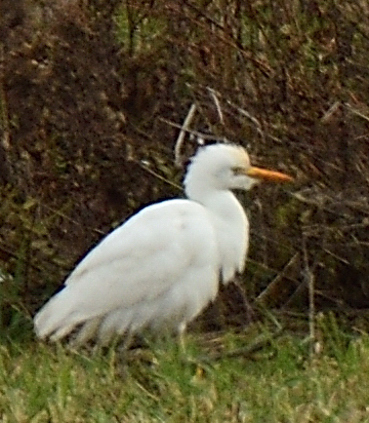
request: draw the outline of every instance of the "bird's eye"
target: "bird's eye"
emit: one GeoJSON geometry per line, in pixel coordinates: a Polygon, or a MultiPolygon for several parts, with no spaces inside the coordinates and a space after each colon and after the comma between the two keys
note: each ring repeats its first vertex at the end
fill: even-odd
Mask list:
{"type": "Polygon", "coordinates": [[[236,175],[240,175],[245,174],[245,168],[241,166],[234,166],[236,167],[232,167],[232,172],[236,175]]]}

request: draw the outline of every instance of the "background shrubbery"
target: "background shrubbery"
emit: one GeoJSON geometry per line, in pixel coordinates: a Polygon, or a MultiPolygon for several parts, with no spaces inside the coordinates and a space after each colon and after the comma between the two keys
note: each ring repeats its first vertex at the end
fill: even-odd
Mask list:
{"type": "MultiPolygon", "coordinates": [[[[142,205],[163,198],[183,195],[178,186],[183,174],[173,166],[173,145],[179,131],[163,120],[182,123],[191,104],[196,103],[199,112],[192,128],[199,130],[210,130],[217,136],[247,145],[255,163],[283,170],[296,176],[297,182],[292,188],[259,187],[244,199],[251,215],[252,230],[250,260],[244,280],[250,299],[264,293],[262,301],[269,306],[286,309],[306,307],[306,274],[315,276],[317,306],[342,310],[364,308],[369,306],[369,105],[369,6],[365,0],[263,0],[246,2],[239,0],[176,1],[172,0],[79,0],[60,1],[4,0],[0,4],[0,107],[1,131],[0,154],[0,268],[11,275],[0,283],[3,325],[17,324],[20,315],[30,315],[61,282],[78,258],[103,235],[142,205]],[[216,92],[218,108],[211,90],[216,92]]],[[[190,142],[186,145],[189,155],[196,145],[190,142]]]]}

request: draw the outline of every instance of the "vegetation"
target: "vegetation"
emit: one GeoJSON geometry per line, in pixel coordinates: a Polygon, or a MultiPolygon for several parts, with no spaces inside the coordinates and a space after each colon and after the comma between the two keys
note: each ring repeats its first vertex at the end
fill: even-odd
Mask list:
{"type": "MultiPolygon", "coordinates": [[[[239,0],[121,0],[101,1],[3,0],[0,4],[0,307],[0,415],[3,422],[134,421],[188,421],[365,422],[368,415],[365,376],[368,364],[367,324],[369,256],[368,156],[369,86],[367,53],[369,49],[369,8],[366,0],[264,0],[244,2],[239,0]],[[140,206],[165,197],[179,196],[182,171],[173,166],[173,147],[179,131],[173,124],[181,125],[192,103],[198,110],[190,128],[247,145],[255,162],[296,175],[296,184],[284,190],[267,186],[255,190],[243,200],[251,214],[251,248],[247,271],[239,284],[246,290],[252,309],[245,303],[243,291],[232,286],[222,292],[218,303],[195,323],[184,358],[172,344],[154,344],[147,354],[123,366],[115,349],[107,352],[72,352],[33,343],[31,317],[88,248],[140,206]],[[247,344],[266,327],[257,323],[269,312],[269,317],[310,311],[310,323],[296,329],[294,319],[287,319],[279,336],[256,353],[227,356],[226,352],[247,344]],[[324,317],[321,321],[314,313],[329,310],[346,317],[344,321],[324,317]],[[215,329],[219,331],[219,346],[200,341],[215,329]]],[[[183,147],[186,159],[197,144],[188,139],[183,147]]]]}
{"type": "Polygon", "coordinates": [[[70,351],[59,345],[55,347],[29,342],[3,344],[0,349],[0,415],[3,422],[183,422],[299,422],[354,422],[368,422],[368,405],[367,375],[369,364],[369,340],[367,335],[352,337],[337,329],[337,322],[330,314],[319,318],[320,342],[315,354],[310,355],[307,343],[286,332],[273,340],[263,326],[251,327],[242,334],[231,333],[203,338],[187,336],[186,352],[181,351],[173,341],[157,341],[147,350],[135,350],[128,352],[124,361],[121,352],[114,348],[107,351],[70,351]],[[249,349],[254,330],[262,334],[271,341],[261,349],[249,349]]]}
{"type": "MultiPolygon", "coordinates": [[[[191,127],[196,130],[209,129],[215,136],[246,144],[258,162],[296,175],[296,184],[285,191],[268,187],[255,191],[245,200],[252,220],[252,241],[249,268],[243,284],[254,299],[277,279],[273,297],[264,294],[263,301],[268,307],[306,307],[308,273],[312,275],[317,288],[315,300],[319,308],[367,307],[368,207],[365,193],[368,187],[367,127],[367,63],[369,10],[366,2],[316,1],[286,2],[265,0],[248,4],[238,1],[183,2],[180,8],[176,1],[112,1],[107,5],[99,0],[58,2],[18,0],[1,4],[1,64],[0,93],[1,127],[0,160],[1,199],[0,206],[0,267],[15,277],[24,308],[31,314],[58,285],[79,257],[105,233],[122,221],[138,207],[161,198],[182,195],[179,186],[182,173],[173,167],[173,144],[179,130],[167,123],[181,124],[191,103],[196,103],[198,112],[191,127]]],[[[184,153],[187,158],[196,146],[187,140],[184,153]]]]}

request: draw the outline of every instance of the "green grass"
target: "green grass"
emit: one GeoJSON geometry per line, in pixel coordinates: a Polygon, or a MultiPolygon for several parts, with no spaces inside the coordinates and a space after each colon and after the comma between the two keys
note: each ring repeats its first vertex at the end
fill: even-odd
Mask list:
{"type": "Polygon", "coordinates": [[[308,344],[296,336],[284,333],[252,354],[242,354],[242,349],[250,343],[250,333],[242,334],[228,333],[212,341],[206,340],[200,335],[188,335],[186,352],[180,351],[173,340],[155,342],[149,349],[129,352],[124,361],[118,350],[75,352],[60,345],[54,346],[37,343],[32,340],[20,342],[5,341],[0,347],[0,422],[194,422],[351,422],[369,422],[369,339],[365,334],[355,338],[336,333],[332,336],[325,328],[320,334],[322,351],[311,358],[308,344]],[[239,355],[229,356],[229,351],[239,350],[239,355]]]}

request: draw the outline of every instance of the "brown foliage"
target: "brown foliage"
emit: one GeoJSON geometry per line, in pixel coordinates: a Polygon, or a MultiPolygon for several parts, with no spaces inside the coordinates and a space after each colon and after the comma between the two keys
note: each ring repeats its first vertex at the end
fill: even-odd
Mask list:
{"type": "Polygon", "coordinates": [[[172,146],[177,133],[160,118],[181,122],[191,102],[196,102],[200,111],[195,130],[205,126],[217,135],[246,144],[260,164],[273,166],[297,175],[294,193],[266,187],[252,194],[252,246],[248,285],[252,296],[258,295],[279,273],[290,288],[288,296],[273,300],[278,306],[300,304],[304,294],[290,301],[297,287],[303,293],[307,263],[315,276],[321,305],[340,305],[367,306],[369,299],[367,281],[369,208],[367,198],[369,180],[368,159],[369,85],[367,55],[369,40],[369,10],[365,1],[349,2],[315,0],[290,2],[266,0],[248,2],[215,0],[202,1],[124,0],[106,2],[97,0],[41,1],[14,0],[0,2],[0,93],[1,115],[0,174],[3,204],[0,209],[1,229],[0,257],[8,270],[14,272],[21,259],[23,280],[28,280],[26,292],[31,299],[44,288],[45,280],[55,285],[83,252],[113,225],[122,220],[139,205],[181,193],[168,182],[179,180],[172,166],[172,146]],[[286,276],[282,270],[296,253],[302,254],[302,237],[306,242],[309,261],[297,260],[293,272],[286,276]]]}

